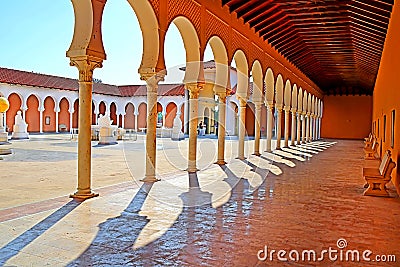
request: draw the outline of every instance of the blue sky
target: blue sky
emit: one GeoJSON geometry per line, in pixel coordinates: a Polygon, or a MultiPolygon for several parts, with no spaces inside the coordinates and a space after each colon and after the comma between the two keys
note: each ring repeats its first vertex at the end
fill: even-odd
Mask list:
{"type": "MultiPolygon", "coordinates": [[[[71,0],[1,0],[0,17],[0,66],[10,68],[72,78],[77,78],[77,68],[69,66],[69,60],[65,55],[73,36],[74,18],[71,0]]],[[[103,64],[103,68],[94,70],[94,77],[100,79],[105,83],[120,85],[127,84],[136,84],[143,83],[137,72],[140,64],[142,51],[142,40],[140,28],[134,12],[126,0],[108,0],[104,11],[103,22],[103,41],[107,56],[107,60],[103,64]]],[[[185,50],[179,32],[173,24],[168,30],[165,42],[165,58],[168,74],[165,82],[180,82],[182,78],[176,68],[185,63],[185,50]]],[[[207,48],[205,60],[213,59],[211,50],[207,48]]]]}

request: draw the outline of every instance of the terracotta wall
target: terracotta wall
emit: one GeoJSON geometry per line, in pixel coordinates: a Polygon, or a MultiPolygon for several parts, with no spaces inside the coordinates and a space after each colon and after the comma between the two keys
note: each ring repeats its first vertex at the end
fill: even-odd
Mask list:
{"type": "Polygon", "coordinates": [[[65,98],[63,98],[60,102],[59,122],[59,125],[62,124],[66,125],[67,129],[66,131],[70,131],[70,125],[69,106],[68,100],[65,98]]]}
{"type": "Polygon", "coordinates": [[[28,125],[28,132],[39,132],[40,130],[40,114],[38,110],[39,106],[39,101],[36,96],[32,95],[28,98],[27,103],[28,110],[26,112],[26,122],[28,125]]]}
{"type": "Polygon", "coordinates": [[[44,106],[45,110],[43,112],[43,131],[46,132],[55,132],[56,130],[56,126],[55,109],[55,105],[54,101],[51,97],[47,97],[44,102],[44,106]]]}
{"type": "Polygon", "coordinates": [[[135,129],[135,120],[134,111],[134,107],[132,103],[130,103],[126,105],[125,110],[125,121],[124,123],[125,129],[135,129]]]}
{"type": "Polygon", "coordinates": [[[246,116],[245,121],[246,135],[250,136],[254,136],[255,134],[255,108],[253,103],[247,103],[246,108],[246,116]]]}
{"type": "Polygon", "coordinates": [[[15,123],[15,117],[17,113],[18,109],[19,111],[22,103],[22,102],[20,98],[17,94],[13,93],[8,97],[9,104],[10,102],[10,107],[8,111],[6,113],[6,122],[8,129],[9,133],[13,131],[13,127],[15,123]]]}
{"type": "Polygon", "coordinates": [[[173,126],[173,122],[177,112],[177,107],[175,103],[169,103],[166,108],[166,120],[164,126],[168,128],[172,128],[173,126]]]}
{"type": "MultiPolygon", "coordinates": [[[[395,1],[388,30],[377,78],[375,85],[373,99],[373,120],[377,126],[379,119],[379,133],[378,139],[383,152],[388,149],[392,151],[392,157],[398,166],[400,164],[400,86],[399,82],[400,64],[400,51],[399,47],[400,43],[400,1],[395,1]],[[392,111],[396,112],[394,122],[392,119],[392,111]],[[386,132],[384,128],[384,116],[386,116],[386,132]],[[394,143],[391,144],[392,137],[394,137],[394,143]],[[392,124],[394,128],[392,133],[392,124]],[[387,134],[383,135],[384,131],[387,134]]],[[[392,182],[397,187],[397,191],[400,195],[400,168],[398,167],[392,172],[392,182]]],[[[376,132],[378,131],[376,127],[376,132]]]]}
{"type": "Polygon", "coordinates": [[[371,131],[372,109],[372,96],[324,96],[323,101],[323,113],[321,131],[321,138],[362,139],[367,136],[371,131]]]}

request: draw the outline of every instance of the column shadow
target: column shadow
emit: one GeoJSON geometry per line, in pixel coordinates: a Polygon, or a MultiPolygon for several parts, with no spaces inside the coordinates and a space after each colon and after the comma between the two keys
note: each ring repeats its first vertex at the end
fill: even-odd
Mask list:
{"type": "Polygon", "coordinates": [[[21,250],[27,246],[62,219],[80,205],[83,201],[72,200],[63,206],[41,221],[7,244],[0,249],[0,266],[2,266],[11,258],[18,254],[21,250]]]}

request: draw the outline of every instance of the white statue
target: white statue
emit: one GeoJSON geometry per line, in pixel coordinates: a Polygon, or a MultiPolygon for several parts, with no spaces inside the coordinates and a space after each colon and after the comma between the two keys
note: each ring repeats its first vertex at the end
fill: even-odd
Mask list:
{"type": "Polygon", "coordinates": [[[15,118],[15,123],[13,127],[12,139],[29,139],[29,136],[27,130],[28,125],[24,120],[21,114],[21,111],[19,110],[16,115],[15,118]]]}
{"type": "Polygon", "coordinates": [[[112,125],[112,120],[110,120],[109,116],[106,116],[100,115],[98,122],[100,128],[99,133],[99,144],[104,145],[117,144],[117,127],[112,125]]]}
{"type": "Polygon", "coordinates": [[[108,128],[111,127],[113,121],[107,116],[103,116],[101,113],[98,120],[98,124],[100,127],[104,127],[108,128]]]}
{"type": "Polygon", "coordinates": [[[184,135],[181,130],[182,128],[182,122],[179,115],[178,113],[174,119],[173,124],[172,134],[171,139],[175,141],[178,141],[184,139],[184,135]]]}

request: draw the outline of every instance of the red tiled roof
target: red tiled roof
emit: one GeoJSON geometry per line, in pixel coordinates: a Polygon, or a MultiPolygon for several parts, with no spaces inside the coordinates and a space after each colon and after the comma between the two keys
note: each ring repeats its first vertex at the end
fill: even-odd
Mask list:
{"type": "MultiPolygon", "coordinates": [[[[4,68],[0,68],[0,83],[13,84],[47,88],[74,91],[78,91],[79,85],[77,80],[68,78],[49,75],[30,72],[4,68]]],[[[93,93],[118,96],[146,96],[146,85],[137,85],[119,86],[100,83],[93,83],[93,93]]],[[[159,84],[158,95],[162,96],[171,95],[169,96],[180,95],[184,95],[184,86],[180,84],[159,84]]]]}
{"type": "MultiPolygon", "coordinates": [[[[161,96],[175,96],[184,95],[184,91],[185,89],[183,84],[159,84],[158,89],[158,95],[161,96]]],[[[119,86],[119,88],[121,96],[146,96],[147,92],[146,85],[127,85],[125,86],[119,86]]]]}

